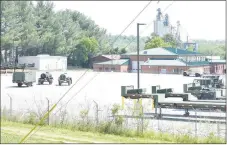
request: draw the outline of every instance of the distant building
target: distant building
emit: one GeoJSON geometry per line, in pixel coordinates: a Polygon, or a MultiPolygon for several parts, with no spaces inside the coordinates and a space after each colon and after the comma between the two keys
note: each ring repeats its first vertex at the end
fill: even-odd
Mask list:
{"type": "MultiPolygon", "coordinates": [[[[199,67],[204,69],[204,72],[209,73],[214,73],[223,74],[226,67],[225,65],[225,61],[222,60],[214,61],[213,62],[206,58],[206,55],[196,52],[181,49],[175,48],[171,48],[167,47],[169,48],[153,48],[145,50],[140,51],[139,54],[140,54],[139,59],[139,68],[140,72],[145,73],[154,73],[158,74],[160,73],[177,74],[181,74],[186,70],[190,68],[197,68],[199,67]]],[[[127,64],[127,71],[130,72],[137,72],[137,52],[131,52],[133,53],[129,53],[123,54],[122,53],[121,58],[122,59],[110,61],[112,60],[105,61],[101,63],[94,63],[93,66],[95,71],[115,71],[124,72],[118,67],[123,65],[125,69],[127,64]],[[126,60],[128,60],[127,63],[126,62],[125,64],[126,60]]],[[[123,70],[126,71],[126,69],[123,70]]]]}
{"type": "Polygon", "coordinates": [[[127,72],[129,71],[128,66],[129,68],[129,60],[127,59],[121,59],[119,60],[111,60],[104,62],[96,63],[93,65],[93,69],[94,71],[105,72],[112,72],[110,71],[117,72],[127,72]]]}
{"type": "Polygon", "coordinates": [[[225,73],[226,69],[226,60],[220,60],[216,59],[218,60],[209,60],[210,68],[210,73],[213,74],[225,74],[226,72],[225,73]]]}
{"type": "Polygon", "coordinates": [[[91,64],[89,65],[93,66],[94,63],[98,63],[107,61],[112,60],[119,60],[121,56],[119,55],[100,55],[93,57],[91,60],[91,64]]]}
{"type": "Polygon", "coordinates": [[[35,65],[35,69],[40,70],[63,70],[63,71],[67,70],[67,57],[62,56],[58,56],[42,55],[38,55],[36,56],[23,56],[18,58],[18,63],[21,64],[30,64],[34,63],[35,65]]]}

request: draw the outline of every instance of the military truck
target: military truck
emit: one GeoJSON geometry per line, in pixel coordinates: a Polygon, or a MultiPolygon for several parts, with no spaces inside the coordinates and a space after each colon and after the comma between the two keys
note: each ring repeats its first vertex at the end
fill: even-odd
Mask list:
{"type": "Polygon", "coordinates": [[[183,76],[191,76],[200,77],[204,74],[204,70],[201,68],[192,68],[188,69],[188,70],[183,72],[183,76]]]}
{"type": "Polygon", "coordinates": [[[225,85],[225,77],[221,77],[220,75],[204,75],[203,78],[207,78],[212,80],[212,87],[219,88],[223,88],[225,85]]]}
{"type": "Polygon", "coordinates": [[[27,66],[23,65],[16,65],[18,66],[14,66],[14,70],[12,78],[12,82],[15,83],[17,83],[19,88],[20,87],[23,85],[26,85],[28,87],[33,86],[33,83],[36,82],[36,72],[34,71],[29,71],[25,70],[25,67],[27,66]],[[22,70],[23,71],[18,71],[18,70],[22,70]]]}
{"type": "Polygon", "coordinates": [[[203,78],[194,79],[192,84],[184,84],[184,93],[190,93],[195,96],[200,100],[216,100],[217,97],[221,97],[222,95],[222,91],[224,90],[220,89],[220,88],[212,78],[205,77],[203,78]]]}
{"type": "Polygon", "coordinates": [[[53,82],[53,78],[52,75],[48,72],[45,73],[43,73],[41,74],[39,79],[38,80],[38,85],[44,84],[44,82],[48,82],[50,86],[53,82]]]}
{"type": "Polygon", "coordinates": [[[63,73],[65,74],[61,74],[58,79],[59,86],[61,86],[63,82],[64,83],[68,83],[68,85],[71,85],[72,83],[72,78],[70,76],[69,77],[67,73],[63,73]]]}

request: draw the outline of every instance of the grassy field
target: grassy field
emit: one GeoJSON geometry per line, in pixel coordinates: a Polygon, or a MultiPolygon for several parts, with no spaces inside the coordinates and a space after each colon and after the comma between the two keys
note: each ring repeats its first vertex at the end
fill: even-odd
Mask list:
{"type": "MultiPolygon", "coordinates": [[[[116,135],[97,133],[99,132],[86,132],[78,131],[70,129],[56,128],[58,127],[43,126],[42,128],[38,130],[35,134],[31,135],[30,138],[24,143],[224,143],[224,141],[218,139],[213,137],[209,137],[206,139],[199,139],[191,138],[187,136],[175,136],[167,134],[161,133],[146,133],[142,136],[138,137],[134,136],[129,137],[116,135]]],[[[1,143],[18,143],[26,133],[28,133],[33,126],[33,125],[19,123],[1,120],[1,143]]]]}
{"type": "MultiPolygon", "coordinates": [[[[157,140],[151,138],[149,139],[145,138],[123,137],[114,135],[95,133],[89,132],[73,131],[68,129],[56,128],[52,127],[44,126],[27,140],[26,143],[171,143],[171,141],[157,140]]],[[[18,143],[26,133],[28,133],[33,126],[31,125],[25,124],[6,121],[2,121],[1,124],[2,125],[1,130],[2,135],[1,136],[1,143],[18,143]]]]}

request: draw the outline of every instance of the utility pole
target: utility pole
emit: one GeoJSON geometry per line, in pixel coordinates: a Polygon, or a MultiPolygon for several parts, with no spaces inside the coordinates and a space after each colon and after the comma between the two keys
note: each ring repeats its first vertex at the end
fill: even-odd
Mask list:
{"type": "Polygon", "coordinates": [[[139,50],[140,52],[139,47],[139,26],[142,25],[147,25],[142,23],[137,23],[137,76],[138,90],[140,88],[140,84],[139,79],[140,81],[139,74],[139,50]]]}

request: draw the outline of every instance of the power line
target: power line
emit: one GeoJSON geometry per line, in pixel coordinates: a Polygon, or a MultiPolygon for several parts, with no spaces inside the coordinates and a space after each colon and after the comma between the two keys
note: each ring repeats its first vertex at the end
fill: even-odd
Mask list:
{"type": "Polygon", "coordinates": [[[141,14],[151,3],[153,1],[149,1],[149,3],[145,5],[145,7],[138,13],[136,17],[134,17],[134,18],[127,26],[120,34],[121,35],[117,35],[119,36],[113,41],[111,45],[113,45],[120,36],[126,31],[129,27],[141,14]]]}
{"type": "Polygon", "coordinates": [[[50,110],[48,110],[48,112],[44,114],[44,115],[40,120],[27,134],[21,139],[20,143],[23,143],[34,130],[45,120],[48,116],[55,108],[58,104],[66,95],[79,81],[88,71],[88,68],[79,78],[65,93],[64,94],[57,102],[58,103],[56,103],[52,106],[50,110]]]}
{"type": "MultiPolygon", "coordinates": [[[[68,101],[69,102],[67,102],[58,109],[53,115],[55,115],[65,106],[67,106],[70,101],[78,94],[92,81],[95,77],[98,77],[96,76],[100,73],[98,73],[90,79],[82,88],[71,97],[68,101]]],[[[32,136],[42,128],[42,126],[41,126],[32,134],[31,134],[30,138],[32,136]]]]}
{"type": "MultiPolygon", "coordinates": [[[[65,93],[53,106],[42,118],[39,123],[38,123],[31,129],[29,133],[24,136],[20,142],[21,143],[25,141],[32,132],[33,131],[37,128],[37,126],[48,116],[46,115],[50,115],[48,114],[53,111],[57,105],[65,96],[77,83],[87,72],[89,70],[86,70],[84,74],[75,82],[73,86],[69,88],[69,90],[65,92],[65,93]]],[[[148,1],[150,2],[146,5],[145,6],[137,15],[128,25],[121,33],[121,34],[113,41],[112,46],[116,41],[128,28],[140,15],[150,4],[153,1],[148,1]]],[[[82,87],[80,91],[78,93],[85,87],[88,83],[83,87],[82,87]]],[[[66,105],[68,104],[70,100],[66,103],[66,105]]],[[[40,126],[39,130],[41,128],[40,126]]],[[[37,132],[36,130],[35,134],[37,132]]],[[[74,96],[71,98],[72,99],[74,96]]]]}
{"type": "MultiPolygon", "coordinates": [[[[145,5],[145,6],[137,15],[127,26],[120,34],[121,35],[117,35],[119,36],[114,40],[110,46],[110,49],[111,49],[111,45],[112,47],[117,40],[129,27],[130,25],[131,27],[131,25],[141,14],[151,3],[153,1],[149,1],[148,4],[145,5]]],[[[113,54],[111,54],[111,58],[112,60],[111,61],[113,67],[113,54]]],[[[111,50],[110,51],[109,49],[109,53],[111,53],[111,50]]]]}
{"type": "Polygon", "coordinates": [[[67,106],[70,101],[78,94],[92,81],[95,77],[98,77],[96,76],[100,73],[96,73],[96,75],[91,78],[83,87],[70,98],[65,104],[61,106],[62,107],[58,109],[58,111],[56,111],[57,112],[53,115],[56,115],[58,112],[59,111],[63,108],[65,106],[67,106]]]}
{"type": "MultiPolygon", "coordinates": [[[[140,32],[140,35],[144,33],[146,29],[150,27],[150,26],[153,22],[153,20],[142,30],[144,31],[140,32]]],[[[166,7],[163,12],[164,12],[176,1],[174,1],[166,7]]],[[[127,48],[131,43],[135,41],[135,39],[134,39],[128,43],[124,48],[127,48]]]]}

